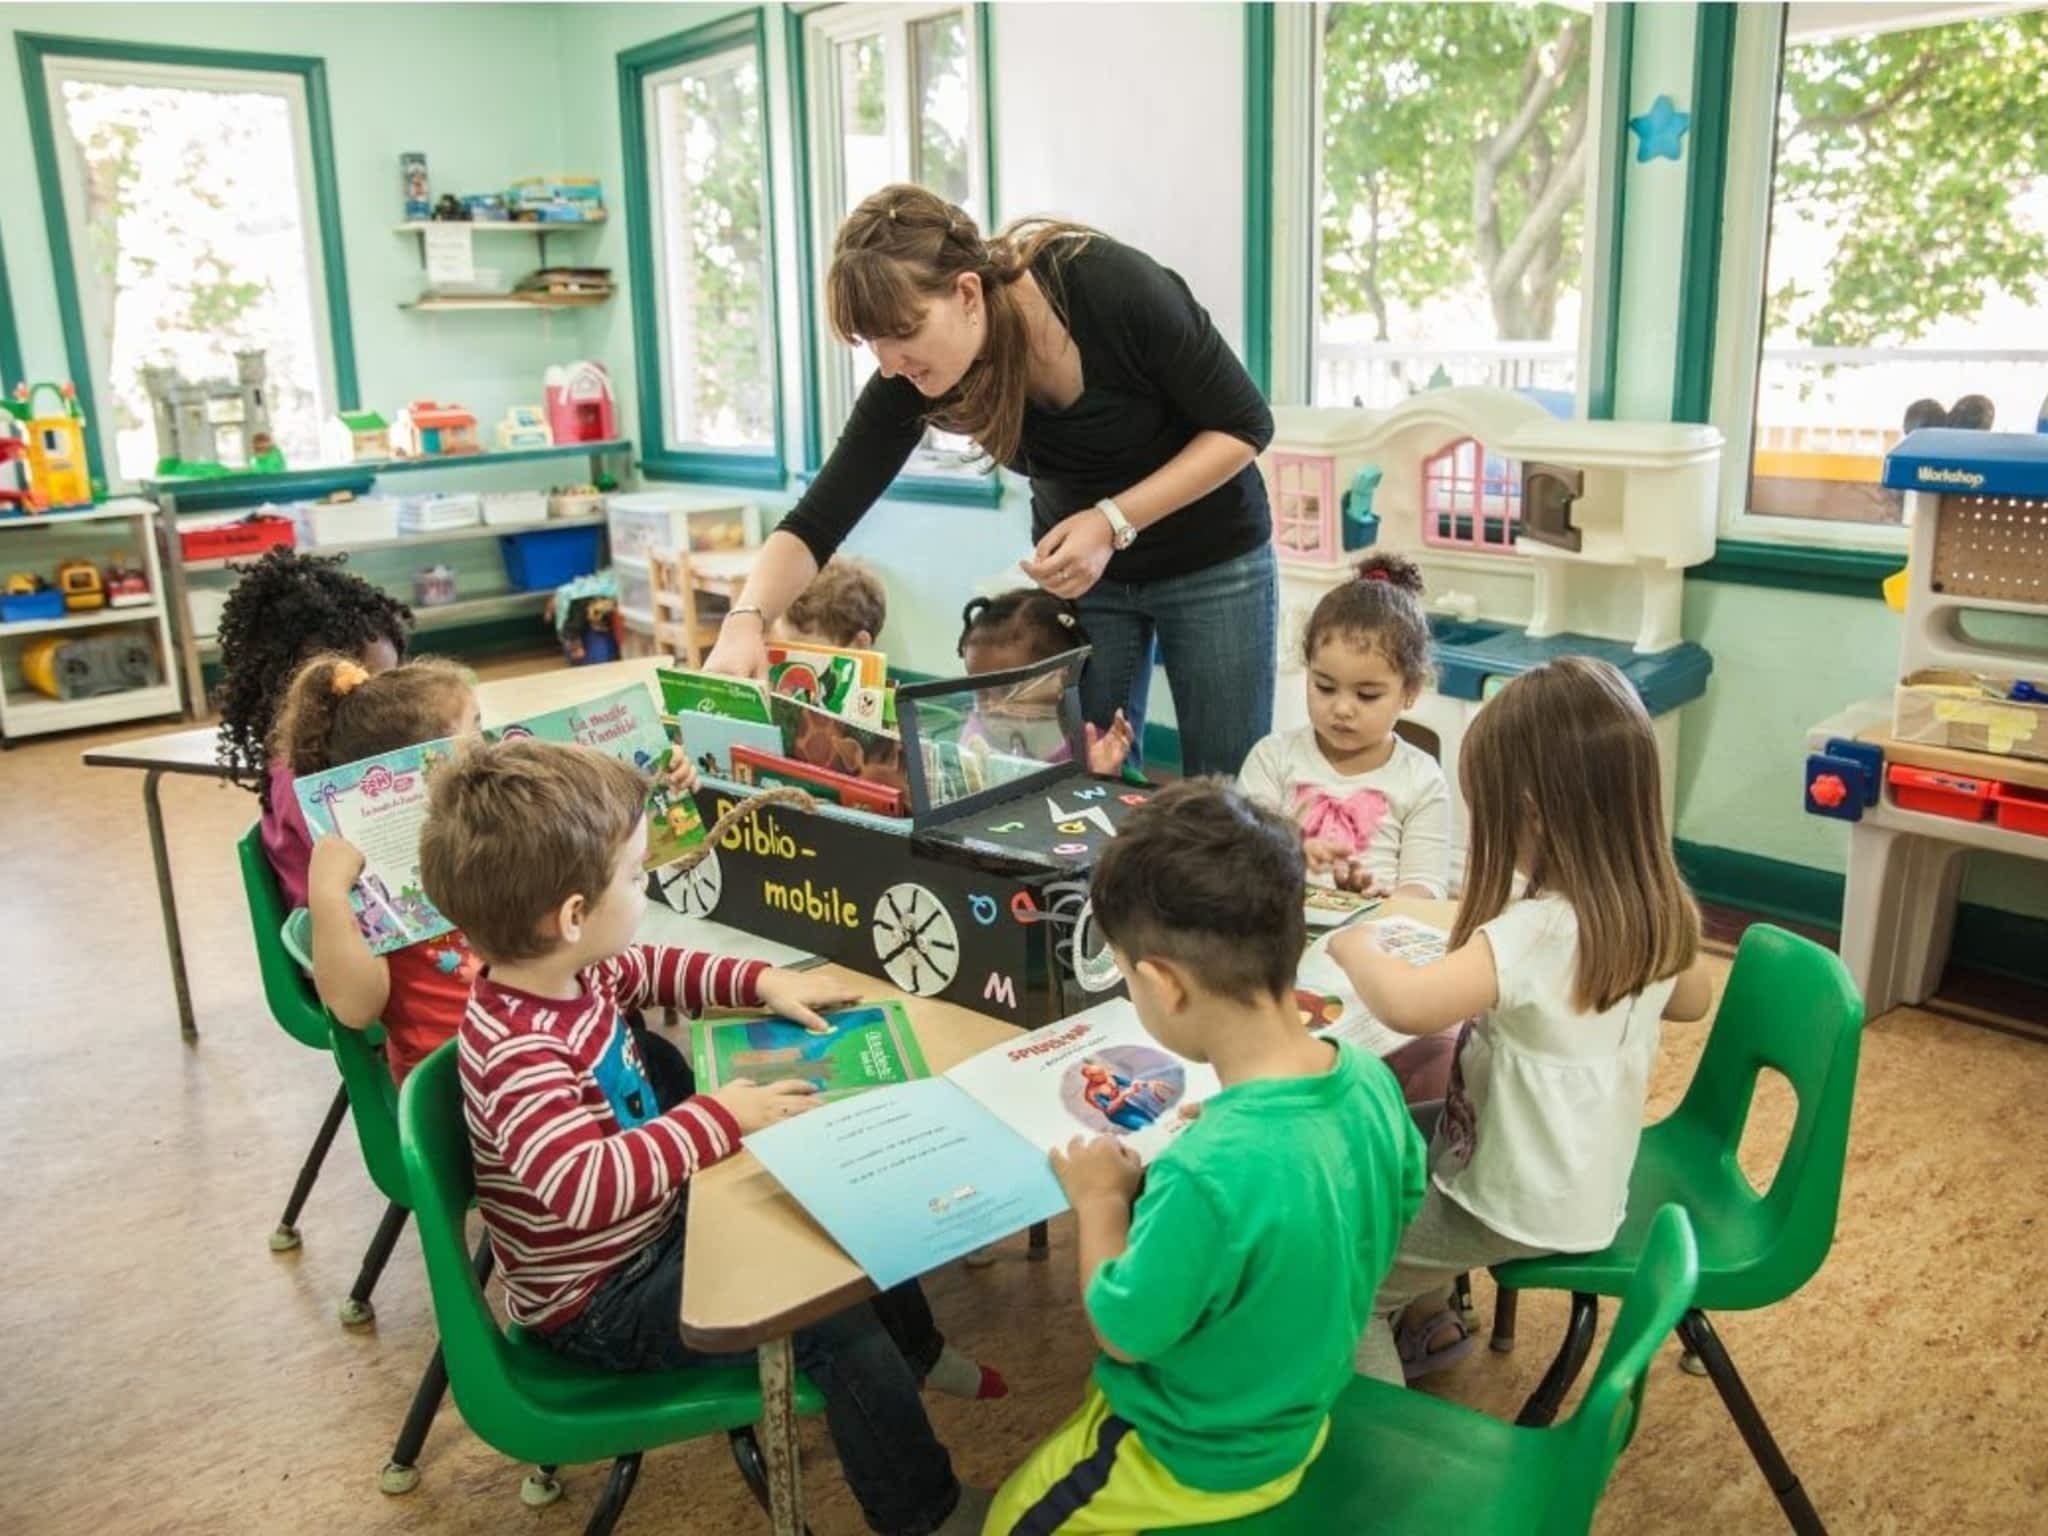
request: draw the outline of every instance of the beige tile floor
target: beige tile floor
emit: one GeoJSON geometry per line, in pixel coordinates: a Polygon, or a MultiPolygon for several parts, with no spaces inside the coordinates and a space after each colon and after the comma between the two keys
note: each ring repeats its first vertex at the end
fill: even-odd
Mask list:
{"type": "MultiPolygon", "coordinates": [[[[577,1532],[601,1483],[601,1468],[571,1468],[565,1500],[536,1514],[517,1503],[518,1472],[469,1437],[451,1406],[435,1426],[416,1493],[387,1500],[375,1481],[433,1335],[417,1247],[408,1233],[378,1290],[376,1328],[349,1334],[334,1319],[380,1208],[345,1134],[303,1218],[304,1248],[275,1256],[264,1243],[336,1080],[328,1061],[291,1043],[269,1021],[260,995],[232,849],[254,802],[236,790],[173,778],[163,788],[202,1040],[190,1049],[178,1040],[136,774],[79,768],[79,750],[117,733],[24,746],[0,757],[0,847],[8,893],[0,933],[0,1142],[11,1228],[0,1298],[0,1531],[16,1536],[131,1532],[577,1532]]],[[[1829,1264],[1801,1295],[1768,1313],[1723,1318],[1722,1333],[1832,1529],[1843,1533],[2048,1531],[2048,1114],[2048,1050],[1920,1011],[1899,1011],[1869,1031],[1839,1236],[1829,1264]]],[[[939,1274],[929,1290],[954,1340],[1006,1372],[1014,1395],[987,1406],[934,1401],[933,1416],[964,1477],[991,1484],[1073,1404],[1091,1354],[1071,1285],[1071,1233],[1059,1225],[1051,1264],[1027,1264],[1020,1239],[991,1270],[939,1274]]],[[[1597,1528],[1604,1533],[1776,1530],[1775,1508],[1708,1383],[1678,1373],[1674,1347],[1654,1367],[1641,1431],[1620,1464],[1597,1528]]],[[[623,1532],[712,1533],[766,1530],[717,1443],[650,1455],[623,1532]]],[[[1430,1388],[1496,1415],[1510,1413],[1546,1364],[1562,1315],[1558,1297],[1528,1297],[1515,1355],[1477,1353],[1430,1388]]],[[[811,1523],[818,1536],[861,1529],[820,1429],[805,1433],[811,1523]]],[[[1656,1090],[1661,1107],[1681,1092],[1705,1030],[1674,1027],[1656,1090]]],[[[1784,1135],[1790,1104],[1770,1098],[1755,1117],[1759,1145],[1784,1135]]]]}

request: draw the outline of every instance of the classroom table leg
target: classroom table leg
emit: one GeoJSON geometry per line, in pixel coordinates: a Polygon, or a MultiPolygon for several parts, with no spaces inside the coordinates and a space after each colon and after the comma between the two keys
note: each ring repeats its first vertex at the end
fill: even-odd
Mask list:
{"type": "Polygon", "coordinates": [[[160,769],[150,769],[144,777],[144,798],[160,905],[164,925],[182,1038],[189,1044],[197,1041],[197,1031],[191,1001],[159,797],[160,769]]]}
{"type": "Polygon", "coordinates": [[[764,1343],[757,1349],[763,1411],[762,1436],[768,1482],[771,1518],[775,1536],[805,1536],[794,1396],[795,1365],[791,1338],[785,1337],[764,1343]]]}

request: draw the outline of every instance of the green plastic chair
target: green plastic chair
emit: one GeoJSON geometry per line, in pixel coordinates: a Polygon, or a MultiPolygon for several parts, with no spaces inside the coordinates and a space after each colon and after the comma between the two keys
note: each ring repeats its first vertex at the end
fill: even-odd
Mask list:
{"type": "MultiPolygon", "coordinates": [[[[276,1023],[297,1042],[314,1049],[327,1051],[329,1018],[314,989],[308,973],[297,964],[280,938],[287,915],[284,900],[261,842],[259,828],[252,826],[237,846],[265,1000],[276,1023]]],[[[271,1251],[284,1252],[298,1248],[302,1242],[297,1223],[349,1106],[346,1088],[340,1086],[303,1161],[283,1214],[268,1240],[271,1251]]]]}
{"type": "Polygon", "coordinates": [[[1784,930],[1761,924],[1749,927],[1740,941],[1724,995],[1694,1078],[1675,1113],[1644,1132],[1630,1184],[1627,1219],[1611,1246],[1599,1253],[1517,1262],[1494,1271],[1503,1289],[1497,1318],[1512,1343],[1514,1292],[1524,1289],[1562,1289],[1574,1293],[1565,1344],[1519,1417],[1522,1425],[1549,1423],[1585,1358],[1597,1319],[1598,1297],[1618,1295],[1647,1244],[1651,1212],[1668,1202],[1685,1208],[1699,1237],[1701,1268],[1697,1300],[1676,1325],[1692,1370],[1695,1359],[1714,1384],[1795,1531],[1820,1534],[1825,1529],[1705,1315],[1710,1311],[1759,1309],[1791,1295],[1818,1271],[1831,1246],[1837,1218],[1862,1036],[1863,1003],[1838,956],[1784,930]],[[1759,1196],[1742,1173],[1736,1157],[1761,1070],[1780,1071],[1798,1096],[1795,1124],[1769,1191],[1759,1196]]]}
{"type": "Polygon", "coordinates": [[[1419,1391],[1364,1377],[1353,1379],[1334,1407],[1327,1444],[1290,1500],[1258,1515],[1202,1528],[1206,1536],[1323,1536],[1353,1532],[1520,1536],[1580,1536],[1589,1530],[1597,1505],[1640,1412],[1647,1369],[1664,1337],[1691,1305],[1698,1276],[1698,1254],[1690,1224],[1681,1208],[1667,1206],[1654,1214],[1626,1289],[1620,1314],[1581,1406],[1565,1424],[1547,1428],[1513,1426],[1419,1391]]]}
{"type": "MultiPolygon", "coordinates": [[[[409,1075],[400,1094],[402,1141],[449,1379],[462,1416],[480,1439],[511,1458],[542,1464],[544,1478],[563,1463],[612,1460],[609,1484],[586,1525],[586,1536],[610,1533],[633,1488],[645,1450],[725,1432],[740,1470],[765,1510],[769,1493],[752,1427],[763,1414],[757,1375],[751,1366],[697,1367],[681,1371],[627,1374],[577,1364],[512,1328],[500,1328],[483,1294],[488,1262],[476,1264],[466,1248],[464,1217],[474,1195],[474,1169],[462,1104],[454,1042],[439,1048],[409,1075]]],[[[798,1378],[798,1411],[820,1412],[823,1402],[808,1382],[798,1378]]]]}

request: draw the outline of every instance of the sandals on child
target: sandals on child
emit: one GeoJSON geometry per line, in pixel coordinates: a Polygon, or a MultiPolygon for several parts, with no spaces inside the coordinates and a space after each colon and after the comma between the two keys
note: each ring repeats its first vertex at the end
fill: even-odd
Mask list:
{"type": "Polygon", "coordinates": [[[1406,1382],[1412,1382],[1453,1365],[1471,1352],[1476,1339],[1457,1309],[1447,1307],[1413,1323],[1403,1323],[1396,1331],[1396,1343],[1406,1382]]]}

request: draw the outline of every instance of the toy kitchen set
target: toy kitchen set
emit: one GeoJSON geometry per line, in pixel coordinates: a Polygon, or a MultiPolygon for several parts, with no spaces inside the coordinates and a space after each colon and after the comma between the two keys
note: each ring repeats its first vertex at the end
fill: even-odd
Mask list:
{"type": "Polygon", "coordinates": [[[1679,637],[1683,571],[1713,555],[1722,435],[1702,425],[1558,419],[1528,397],[1489,388],[1453,388],[1423,392],[1386,411],[1276,407],[1276,438],[1261,461],[1272,507],[1282,606],[1275,728],[1306,725],[1301,638],[1316,601],[1350,575],[1367,548],[1393,549],[1417,561],[1425,580],[1437,677],[1403,720],[1402,732],[1438,757],[1451,786],[1453,888],[1462,881],[1469,828],[1457,773],[1464,734],[1486,698],[1513,676],[1563,654],[1594,655],[1618,667],[1638,691],[1655,724],[1667,826],[1674,809],[1680,708],[1703,692],[1713,664],[1706,650],[1679,637]]]}

